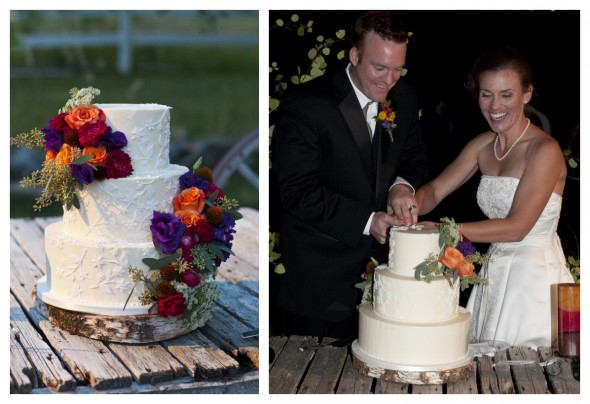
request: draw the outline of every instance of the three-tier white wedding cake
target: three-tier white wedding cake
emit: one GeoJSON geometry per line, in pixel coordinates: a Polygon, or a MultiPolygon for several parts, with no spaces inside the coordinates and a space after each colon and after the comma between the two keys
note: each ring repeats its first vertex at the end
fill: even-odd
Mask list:
{"type": "Polygon", "coordinates": [[[141,304],[138,297],[142,291],[138,286],[125,306],[128,297],[134,286],[128,272],[129,266],[148,269],[141,260],[147,257],[157,258],[158,254],[152,241],[150,222],[154,211],[172,211],[172,197],[177,191],[179,177],[188,171],[187,167],[171,164],[169,160],[170,125],[170,107],[156,104],[95,104],[106,114],[106,122],[112,129],[124,133],[129,141],[124,151],[130,156],[133,166],[133,173],[129,177],[96,181],[76,191],[80,207],[64,208],[63,220],[49,225],[45,232],[45,246],[47,258],[47,274],[37,283],[38,293],[44,302],[63,309],[86,313],[110,315],[131,315],[148,313],[149,307],[141,304]]]}
{"type": "Polygon", "coordinates": [[[441,247],[438,228],[417,226],[392,228],[390,232],[390,248],[388,264],[381,265],[374,270],[373,301],[359,305],[359,336],[352,346],[353,354],[359,368],[366,373],[380,369],[373,376],[385,375],[393,381],[420,383],[428,379],[429,383],[446,382],[436,376],[424,378],[423,372],[444,372],[459,368],[461,379],[470,370],[471,358],[468,348],[468,336],[471,319],[470,313],[459,305],[459,281],[453,282],[443,276],[436,277],[430,282],[415,277],[415,268],[425,261],[430,254],[440,255],[441,247]]]}

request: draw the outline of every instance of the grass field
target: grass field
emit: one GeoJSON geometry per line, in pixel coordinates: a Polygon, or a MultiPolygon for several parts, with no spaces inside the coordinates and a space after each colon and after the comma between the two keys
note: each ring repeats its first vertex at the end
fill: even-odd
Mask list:
{"type": "MultiPolygon", "coordinates": [[[[189,149],[203,150],[204,163],[213,168],[219,156],[219,149],[207,156],[208,145],[221,145],[226,148],[245,134],[258,127],[258,107],[259,103],[258,68],[259,52],[257,46],[221,47],[138,47],[133,52],[134,70],[129,76],[115,73],[115,48],[106,48],[83,49],[82,60],[79,54],[74,62],[68,56],[68,50],[43,50],[35,53],[35,67],[40,73],[33,72],[25,77],[13,73],[10,82],[10,136],[35,128],[43,127],[65,102],[70,88],[92,86],[101,90],[101,95],[94,101],[106,103],[157,103],[171,106],[171,144],[200,146],[189,149]],[[41,74],[50,66],[53,75],[41,74]]],[[[225,193],[239,200],[241,205],[258,208],[258,191],[236,175],[223,187],[225,193]]],[[[33,198],[29,195],[11,195],[10,217],[25,217],[61,214],[61,207],[56,206],[39,213],[32,210],[33,198]]],[[[11,70],[16,71],[27,64],[25,55],[16,48],[11,53],[11,70]]],[[[258,153],[252,156],[251,167],[258,173],[258,153]]],[[[43,158],[43,153],[39,152],[39,163],[43,158]]]]}

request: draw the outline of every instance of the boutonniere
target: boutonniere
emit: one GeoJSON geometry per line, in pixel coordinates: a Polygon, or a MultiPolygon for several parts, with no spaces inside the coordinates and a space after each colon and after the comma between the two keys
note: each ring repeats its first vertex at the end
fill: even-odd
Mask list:
{"type": "Polygon", "coordinates": [[[396,126],[394,122],[396,116],[396,112],[392,110],[391,105],[391,100],[387,100],[380,103],[379,108],[378,114],[374,118],[376,122],[381,124],[382,128],[388,132],[392,143],[394,142],[393,135],[393,131],[396,126]]]}

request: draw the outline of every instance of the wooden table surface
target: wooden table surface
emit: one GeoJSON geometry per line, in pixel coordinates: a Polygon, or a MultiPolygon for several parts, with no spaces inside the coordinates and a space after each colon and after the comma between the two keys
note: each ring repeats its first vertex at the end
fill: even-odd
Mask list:
{"type": "Polygon", "coordinates": [[[37,280],[45,274],[44,230],[47,225],[62,218],[10,219],[10,263],[11,267],[10,286],[10,389],[12,393],[259,393],[258,349],[259,336],[243,338],[244,332],[259,328],[259,239],[258,210],[241,208],[243,218],[237,222],[233,250],[235,254],[220,266],[217,280],[221,294],[215,303],[212,317],[205,326],[185,335],[159,343],[131,344],[104,342],[70,334],[53,326],[47,319],[43,309],[45,305],[34,298],[33,293],[37,280]]]}
{"type": "Polygon", "coordinates": [[[270,338],[271,359],[269,377],[269,394],[319,394],[503,394],[544,394],[559,393],[580,394],[580,382],[573,377],[571,359],[561,358],[555,363],[542,367],[536,364],[517,365],[499,364],[500,360],[545,360],[554,354],[547,348],[541,348],[537,351],[527,347],[513,347],[497,352],[493,357],[487,356],[475,357],[473,375],[464,381],[435,385],[418,385],[404,384],[373,378],[360,373],[353,368],[350,346],[337,347],[328,345],[334,340],[324,340],[319,345],[317,338],[301,336],[274,336],[270,338]]]}

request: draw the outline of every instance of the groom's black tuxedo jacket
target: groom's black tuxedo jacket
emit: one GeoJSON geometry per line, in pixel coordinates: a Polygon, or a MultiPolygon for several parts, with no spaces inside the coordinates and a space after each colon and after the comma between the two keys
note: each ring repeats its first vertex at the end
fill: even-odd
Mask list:
{"type": "Polygon", "coordinates": [[[361,291],[354,287],[370,258],[382,259],[380,246],[373,237],[362,234],[372,211],[385,211],[388,191],[397,176],[401,176],[417,189],[427,177],[427,163],[421,138],[417,97],[414,88],[400,80],[387,95],[396,114],[393,144],[388,133],[377,123],[375,135],[379,141],[377,163],[373,164],[372,147],[362,109],[345,70],[341,69],[332,76],[326,76],[296,87],[281,105],[281,117],[273,136],[275,166],[282,209],[280,236],[280,246],[286,273],[278,277],[277,306],[293,312],[332,321],[342,321],[356,314],[355,310],[360,300],[361,291]]]}

